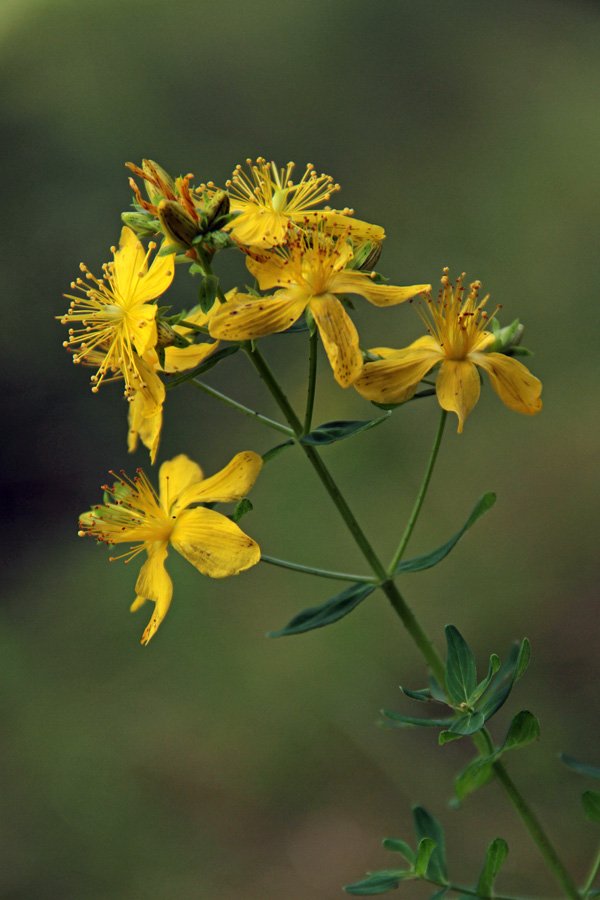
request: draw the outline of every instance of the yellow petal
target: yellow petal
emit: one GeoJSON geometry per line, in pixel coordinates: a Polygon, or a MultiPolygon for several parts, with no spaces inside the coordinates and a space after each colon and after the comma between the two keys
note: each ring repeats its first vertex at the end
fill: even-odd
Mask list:
{"type": "Polygon", "coordinates": [[[214,475],[191,485],[179,495],[174,512],[181,510],[193,503],[231,502],[239,500],[246,496],[254,484],[263,464],[262,457],[251,451],[245,451],[237,454],[226,467],[214,475]]]}
{"type": "Polygon", "coordinates": [[[373,304],[380,307],[396,305],[413,298],[420,293],[431,290],[431,285],[422,284],[403,287],[375,284],[369,274],[359,271],[345,270],[335,275],[335,281],[331,283],[330,289],[338,293],[352,293],[361,295],[373,304]]]}
{"type": "Polygon", "coordinates": [[[469,359],[459,360],[445,359],[441,365],[436,384],[436,389],[438,400],[442,408],[457,413],[459,422],[457,432],[462,433],[465,419],[477,403],[480,392],[480,378],[476,367],[469,359]]]}
{"type": "Polygon", "coordinates": [[[206,342],[192,345],[183,348],[173,347],[167,347],[165,350],[165,360],[164,371],[168,373],[174,373],[192,368],[198,365],[218,348],[219,341],[211,342],[206,342]]]}
{"type": "Polygon", "coordinates": [[[148,272],[142,276],[138,276],[138,281],[135,290],[135,298],[137,302],[146,302],[154,299],[161,295],[171,284],[174,276],[175,264],[175,254],[165,256],[156,256],[148,272]]]}
{"type": "Polygon", "coordinates": [[[388,348],[375,348],[372,352],[386,358],[365,364],[362,373],[353,385],[365,399],[378,403],[387,404],[404,402],[412,397],[420,381],[442,357],[435,341],[428,336],[403,350],[393,351],[388,348]]]}
{"type": "Polygon", "coordinates": [[[128,434],[128,452],[133,452],[137,449],[138,439],[149,449],[150,453],[151,464],[154,464],[159,444],[162,425],[162,406],[160,406],[155,414],[151,416],[145,415],[144,411],[146,407],[145,400],[141,392],[137,391],[129,404],[128,423],[129,427],[128,434]]]}
{"type": "Polygon", "coordinates": [[[299,226],[316,227],[318,223],[323,222],[323,228],[326,233],[341,236],[348,234],[352,240],[355,247],[359,246],[369,241],[380,244],[385,238],[385,230],[380,226],[362,221],[335,211],[323,210],[312,210],[310,211],[303,211],[301,215],[292,218],[299,226]]]}
{"type": "Polygon", "coordinates": [[[355,380],[360,373],[363,365],[358,336],[355,326],[336,297],[331,294],[322,294],[311,297],[309,306],[315,320],[336,380],[343,387],[347,387],[355,380]]]}
{"type": "Polygon", "coordinates": [[[203,574],[216,578],[221,578],[237,574],[260,561],[260,550],[257,543],[249,537],[232,521],[216,511],[200,507],[181,512],[171,535],[171,542],[177,551],[182,555],[203,574]]]}
{"type": "Polygon", "coordinates": [[[126,305],[134,293],[139,271],[144,271],[146,253],[141,243],[131,228],[124,227],[121,232],[119,248],[114,255],[114,260],[110,267],[113,277],[116,292],[126,305]]]}
{"type": "MultiPolygon", "coordinates": [[[[229,230],[234,239],[247,246],[259,249],[267,249],[285,241],[289,217],[252,205],[237,216],[223,230],[229,230]]],[[[240,205],[232,201],[231,208],[234,212],[240,205]]]]}
{"type": "Polygon", "coordinates": [[[156,631],[166,614],[171,602],[173,587],[171,579],[164,566],[168,550],[167,541],[153,544],[148,551],[148,558],[142,567],[136,585],[136,599],[132,605],[132,611],[137,609],[147,600],[152,600],[155,604],[154,612],[150,621],[143,634],[141,644],[147,644],[156,631]]]}
{"type": "Polygon", "coordinates": [[[133,385],[135,389],[135,396],[140,395],[143,400],[142,414],[147,417],[151,417],[161,412],[166,393],[164,384],[160,378],[155,372],[147,360],[152,358],[152,354],[148,354],[146,359],[135,358],[136,369],[138,377],[132,379],[133,385]]]}
{"type": "Polygon", "coordinates": [[[300,316],[308,304],[308,295],[299,289],[289,289],[268,297],[256,298],[239,293],[235,299],[222,305],[218,312],[209,321],[209,329],[211,336],[232,341],[248,340],[283,331],[292,325],[300,316]]]}
{"type": "Polygon", "coordinates": [[[151,304],[139,304],[130,311],[128,315],[128,326],[130,337],[139,356],[141,356],[156,345],[157,341],[156,317],[157,307],[151,304]]]}
{"type": "Polygon", "coordinates": [[[471,359],[488,372],[492,386],[505,404],[510,408],[521,413],[531,415],[538,413],[542,407],[542,402],[540,398],[542,387],[541,381],[531,374],[527,368],[514,358],[496,352],[470,354],[471,359]]]}
{"type": "Polygon", "coordinates": [[[161,508],[166,512],[170,514],[171,508],[182,492],[191,486],[203,481],[203,472],[199,465],[192,461],[183,453],[162,464],[159,473],[159,492],[161,508]]]}
{"type": "Polygon", "coordinates": [[[289,262],[287,257],[278,253],[266,253],[260,258],[255,258],[248,256],[246,260],[247,267],[251,274],[258,280],[261,290],[265,291],[275,287],[285,287],[296,283],[286,270],[289,268],[289,262]]]}

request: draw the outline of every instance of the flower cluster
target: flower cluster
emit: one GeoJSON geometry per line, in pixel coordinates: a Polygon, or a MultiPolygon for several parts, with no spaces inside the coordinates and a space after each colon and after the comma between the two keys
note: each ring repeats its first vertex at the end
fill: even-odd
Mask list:
{"type": "MultiPolygon", "coordinates": [[[[494,389],[509,408],[530,415],[541,410],[541,384],[514,356],[517,331],[513,329],[510,340],[499,340],[493,314],[489,317],[475,281],[466,292],[461,275],[453,286],[445,269],[439,298],[433,300],[429,282],[395,287],[374,271],[385,237],[383,227],[356,219],[352,209],[333,210],[323,205],[339,187],[329,175],[318,175],[310,164],[298,182],[293,182],[293,163],[282,168],[261,158],[238,167],[222,189],[210,180],[194,188],[191,174],[174,179],[154,161],[126,165],[145,185],[146,198],[132,177],[134,211],[126,213],[119,243],[99,280],[81,263],[81,274],[71,285],[70,306],[60,320],[70,328],[64,344],[76,363],[93,367],[92,391],[109,381],[122,380],[129,405],[127,445],[133,453],[140,442],[149,450],[152,465],[157,460],[167,384],[191,379],[229,353],[219,342],[239,345],[290,329],[303,315],[312,334],[318,332],[336,382],[376,404],[391,407],[411,399],[423,378],[436,368],[436,394],[442,408],[457,414],[459,433],[480,396],[479,368],[487,371],[494,389]],[[417,309],[429,333],[403,349],[379,347],[364,351],[348,309],[347,295],[358,295],[377,307],[391,307],[410,301],[417,309]],[[210,263],[217,252],[227,249],[241,251],[258,288],[248,293],[222,291],[210,263]],[[198,307],[167,316],[158,301],[171,285],[178,265],[201,277],[198,307]],[[153,237],[146,250],[139,239],[153,237]]],[[[146,644],[162,620],[171,600],[172,586],[164,566],[169,543],[205,574],[215,578],[237,574],[260,560],[259,547],[227,516],[199,504],[241,501],[254,482],[263,460],[250,451],[238,454],[222,472],[204,481],[199,467],[182,455],[160,466],[158,494],[141,471],[131,482],[123,475],[112,488],[105,487],[105,502],[81,517],[81,531],[109,544],[135,542],[124,555],[127,561],[143,550],[148,555],[138,578],[135,609],[150,598],[156,609],[142,641],[146,644]]]]}

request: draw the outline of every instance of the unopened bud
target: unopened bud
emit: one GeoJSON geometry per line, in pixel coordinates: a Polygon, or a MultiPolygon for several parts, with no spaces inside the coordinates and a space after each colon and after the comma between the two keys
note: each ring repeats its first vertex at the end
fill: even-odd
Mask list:
{"type": "Polygon", "coordinates": [[[200,233],[199,225],[186,210],[176,201],[162,199],[158,205],[157,215],[165,236],[171,241],[186,247],[192,247],[194,238],[200,233]]]}
{"type": "Polygon", "coordinates": [[[163,348],[174,344],[179,343],[179,336],[175,330],[166,322],[162,319],[156,319],[157,339],[156,348],[163,348]]]}
{"type": "Polygon", "coordinates": [[[162,198],[173,199],[176,195],[175,183],[169,174],[159,165],[155,161],[143,159],[142,164],[142,170],[147,177],[145,184],[146,189],[149,199],[152,204],[157,205],[162,198]]]}
{"type": "Polygon", "coordinates": [[[123,223],[139,235],[145,237],[157,234],[157,226],[154,217],[150,214],[131,212],[123,212],[121,216],[123,223]]]}
{"type": "Polygon", "coordinates": [[[517,318],[509,325],[501,328],[494,318],[491,323],[494,337],[494,342],[486,348],[488,351],[495,352],[505,353],[511,348],[515,347],[519,344],[524,331],[524,327],[517,318]]]}
{"type": "Polygon", "coordinates": [[[218,190],[204,207],[203,212],[206,217],[207,226],[207,230],[211,230],[213,223],[220,218],[228,215],[230,207],[230,199],[227,193],[222,190],[218,190]]]}

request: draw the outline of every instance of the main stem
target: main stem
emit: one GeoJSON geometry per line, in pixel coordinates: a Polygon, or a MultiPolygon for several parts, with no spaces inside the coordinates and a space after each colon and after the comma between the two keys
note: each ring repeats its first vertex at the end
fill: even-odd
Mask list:
{"type": "MultiPolygon", "coordinates": [[[[441,686],[445,687],[445,666],[436,649],[389,576],[353,514],[328,470],[314,447],[300,443],[301,447],[337,508],[362,552],[380,581],[380,585],[441,686]]],[[[524,799],[500,761],[493,763],[494,773],[516,810],[553,874],[571,900],[581,900],[581,895],[549,840],[537,818],[524,799]]],[[[246,351],[250,359],[289,423],[298,439],[303,435],[303,427],[283,390],[258,349],[247,346],[246,351]]],[[[422,505],[439,449],[446,417],[442,415],[425,475],[415,506],[390,570],[394,568],[408,542],[422,505]]],[[[494,747],[487,732],[473,735],[473,739],[483,755],[488,755],[494,747]]]]}

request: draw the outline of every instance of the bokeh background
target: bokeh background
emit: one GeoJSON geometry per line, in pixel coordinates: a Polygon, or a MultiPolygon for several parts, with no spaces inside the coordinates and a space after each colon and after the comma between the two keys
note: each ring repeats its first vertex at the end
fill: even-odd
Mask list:
{"type": "MultiPolygon", "coordinates": [[[[337,626],[292,639],[267,640],[265,634],[336,591],[336,584],[260,565],[241,577],[212,583],[171,553],[175,595],[168,617],[147,649],[138,644],[150,611],[128,614],[137,572],[107,561],[108,553],[76,538],[78,513],[97,500],[108,469],[149,464],[145,450],[126,456],[126,410],[117,385],[90,395],[86,372],[74,368],[61,346],[63,297],[82,259],[96,272],[118,239],[121,213],[131,201],[124,161],[155,158],[168,170],[222,183],[246,156],[313,164],[343,184],[336,199],[388,231],[380,267],[396,285],[438,280],[443,265],[481,280],[507,322],[519,315],[535,354],[530,367],[544,382],[544,412],[532,419],[505,409],[487,385],[462,437],[451,426],[411,550],[422,553],[453,535],[483,491],[497,490],[500,501],[438,569],[405,578],[401,588],[441,649],[445,622],[459,626],[482,662],[526,634],[534,647],[530,671],[492,727],[499,742],[512,714],[525,707],[540,715],[543,741],[511,759],[510,766],[579,880],[583,880],[599,834],[580,812],[579,795],[588,784],[559,763],[559,750],[598,764],[597,369],[600,17],[598,2],[441,0],[272,0],[201,2],[142,0],[3,0],[0,4],[0,117],[4,224],[2,242],[2,551],[0,893],[11,900],[160,900],[164,899],[329,900],[367,871],[395,864],[379,845],[385,835],[411,839],[410,804],[424,803],[447,828],[451,875],[465,883],[476,880],[489,839],[503,835],[511,848],[499,885],[505,892],[558,893],[504,797],[493,784],[473,795],[459,812],[448,809],[452,777],[473,755],[466,740],[438,749],[433,734],[376,728],[380,707],[411,711],[397,685],[423,686],[423,665],[383,598],[376,595],[337,626]]],[[[324,453],[359,518],[385,558],[391,555],[419,484],[439,414],[433,401],[403,407],[384,425],[324,453]]],[[[269,463],[252,494],[255,510],[243,523],[267,553],[325,567],[361,569],[356,551],[301,453],[291,450],[269,463]]],[[[160,461],[184,451],[214,472],[241,448],[265,452],[279,438],[186,386],[168,394],[160,461]]],[[[354,316],[366,343],[406,344],[421,332],[412,309],[373,310],[360,301],[354,316]]],[[[295,401],[302,403],[305,335],[268,339],[264,349],[295,401]]],[[[206,380],[272,416],[277,412],[243,359],[234,358],[206,380]]],[[[370,417],[374,408],[336,386],[323,359],[315,420],[370,417]]],[[[170,295],[175,307],[192,304],[197,285],[181,269],[170,295]]],[[[225,287],[245,281],[242,260],[219,257],[225,287]]]]}

